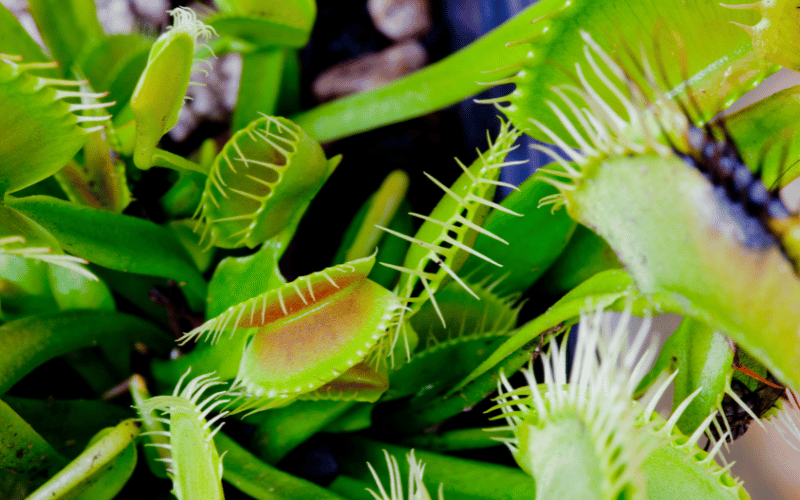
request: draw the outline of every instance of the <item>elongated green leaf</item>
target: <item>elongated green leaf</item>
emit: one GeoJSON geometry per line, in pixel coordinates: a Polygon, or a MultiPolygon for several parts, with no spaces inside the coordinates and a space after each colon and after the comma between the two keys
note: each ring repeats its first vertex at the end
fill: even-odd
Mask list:
{"type": "MultiPolygon", "coordinates": [[[[415,454],[416,458],[425,464],[424,482],[430,492],[436,491],[440,483],[444,484],[444,495],[446,499],[459,498],[471,498],[517,500],[531,500],[534,487],[533,480],[519,469],[446,456],[416,449],[415,454]]],[[[364,439],[354,439],[343,443],[340,463],[340,470],[347,475],[368,483],[374,490],[372,475],[364,462],[370,462],[378,473],[383,484],[388,484],[383,449],[397,459],[401,477],[408,477],[409,466],[403,458],[410,450],[406,448],[364,439]]]]}
{"type": "Polygon", "coordinates": [[[472,381],[492,368],[505,358],[535,339],[541,334],[558,325],[578,317],[581,311],[588,306],[599,307],[607,307],[619,299],[631,293],[633,286],[633,281],[625,271],[609,270],[594,276],[574,289],[551,307],[543,314],[522,326],[490,356],[476,368],[449,393],[449,395],[472,381]]]}
{"type": "Polygon", "coordinates": [[[251,420],[259,422],[253,441],[254,449],[260,458],[271,464],[276,463],[294,448],[322,429],[354,405],[353,401],[298,401],[286,407],[268,411],[256,415],[251,420]]]}
{"type": "Polygon", "coordinates": [[[270,466],[262,461],[222,433],[218,433],[215,438],[215,442],[220,452],[225,454],[223,474],[223,480],[231,484],[244,493],[259,500],[344,500],[340,496],[319,486],[281,471],[270,466]]]}
{"type": "MultiPolygon", "coordinates": [[[[378,247],[377,261],[397,266],[402,263],[410,243],[405,240],[389,236],[375,225],[382,226],[403,234],[412,234],[413,226],[409,212],[411,206],[403,200],[408,189],[408,175],[399,169],[389,174],[376,192],[364,203],[348,226],[333,262],[337,264],[369,255],[378,247]]],[[[389,289],[393,288],[399,272],[387,266],[375,266],[368,277],[389,289]]]]}
{"type": "Polygon", "coordinates": [[[508,48],[507,43],[526,37],[530,34],[530,21],[563,3],[563,0],[545,0],[525,10],[514,18],[462,50],[432,65],[380,88],[339,99],[293,116],[292,120],[319,141],[326,142],[423,115],[453,104],[486,89],[487,85],[478,82],[507,79],[519,71],[518,63],[525,60],[529,48],[519,45],[508,48]]]}
{"type": "Polygon", "coordinates": [[[402,441],[402,445],[417,448],[422,448],[431,451],[440,453],[461,450],[470,450],[503,446],[503,443],[495,438],[507,437],[511,437],[511,433],[507,432],[503,434],[495,431],[490,432],[483,428],[475,429],[460,429],[443,432],[432,432],[418,435],[407,438],[402,441]]]}
{"type": "Polygon", "coordinates": [[[46,483],[29,496],[27,500],[70,500],[74,499],[87,500],[91,499],[108,500],[116,495],[130,476],[136,463],[136,450],[134,440],[140,433],[134,419],[124,421],[115,427],[100,432],[93,443],[80,455],[46,483]]]}
{"type": "Polygon", "coordinates": [[[221,35],[237,38],[262,48],[269,47],[303,47],[307,43],[317,12],[315,0],[223,0],[217,3],[221,12],[207,20],[221,35]]]}
{"type": "Polygon", "coordinates": [[[535,174],[520,185],[520,191],[512,193],[501,202],[501,207],[523,215],[521,218],[500,210],[493,210],[484,225],[486,229],[504,240],[500,241],[482,234],[478,236],[475,245],[475,250],[501,264],[503,267],[488,266],[475,256],[471,256],[465,264],[465,271],[475,273],[471,279],[475,281],[491,277],[490,282],[502,277],[502,281],[495,289],[495,293],[502,296],[514,292],[523,292],[541,276],[562,252],[570,238],[575,227],[575,222],[563,211],[551,211],[549,207],[539,207],[540,200],[557,192],[554,187],[542,181],[542,175],[535,174]]]}
{"type": "Polygon", "coordinates": [[[674,381],[673,409],[677,408],[685,398],[697,390],[701,389],[677,421],[677,426],[684,434],[691,435],[709,415],[719,407],[727,384],[727,378],[734,360],[734,351],[726,336],[714,331],[706,325],[687,317],[665,344],[653,370],[653,375],[659,375],[655,370],[679,371],[674,381]]]}
{"type": "Polygon", "coordinates": [[[567,245],[559,256],[537,283],[537,288],[540,287],[550,294],[564,294],[597,273],[610,269],[617,269],[623,267],[613,250],[604,240],[589,229],[582,225],[578,224],[567,245]]]}
{"type": "Polygon", "coordinates": [[[20,398],[6,395],[3,400],[27,422],[59,452],[69,459],[76,457],[88,444],[94,434],[100,429],[115,425],[121,421],[136,415],[132,409],[120,407],[105,401],[97,400],[67,400],[20,398]]]}
{"type": "Polygon", "coordinates": [[[240,130],[247,126],[250,122],[259,118],[261,114],[275,115],[281,86],[283,71],[288,49],[280,47],[274,47],[242,55],[242,73],[240,79],[240,87],[231,130],[240,130]]]}
{"type": "Polygon", "coordinates": [[[34,196],[21,199],[7,199],[8,204],[37,222],[54,235],[64,249],[89,261],[114,270],[170,278],[186,284],[184,288],[187,294],[203,298],[206,294],[206,284],[183,247],[169,231],[149,221],[86,207],[44,196],[34,196]]]}
{"type": "Polygon", "coordinates": [[[0,462],[3,468],[13,473],[21,483],[32,483],[36,486],[41,483],[43,477],[47,477],[53,468],[63,465],[65,461],[61,455],[19,415],[5,402],[0,399],[0,462]]]}
{"type": "Polygon", "coordinates": [[[29,9],[35,20],[40,33],[46,44],[56,59],[67,68],[73,63],[86,45],[96,39],[104,36],[102,29],[96,15],[96,7],[93,0],[29,0],[29,9]]]}
{"type": "Polygon", "coordinates": [[[129,315],[113,312],[78,311],[61,313],[13,321],[0,326],[0,393],[4,393],[20,379],[39,365],[48,360],[76,349],[124,336],[131,340],[140,340],[155,346],[171,345],[170,339],[164,334],[145,321],[129,315]]]}

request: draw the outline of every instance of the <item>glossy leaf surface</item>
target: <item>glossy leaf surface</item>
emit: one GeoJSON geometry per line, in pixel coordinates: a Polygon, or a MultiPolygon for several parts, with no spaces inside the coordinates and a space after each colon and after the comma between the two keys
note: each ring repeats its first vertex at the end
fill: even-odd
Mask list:
{"type": "Polygon", "coordinates": [[[40,224],[55,236],[65,250],[99,265],[120,271],[169,278],[186,283],[186,291],[196,297],[205,297],[207,285],[180,242],[167,230],[149,221],[80,206],[53,198],[41,196],[33,196],[20,199],[8,199],[7,203],[40,224]]]}

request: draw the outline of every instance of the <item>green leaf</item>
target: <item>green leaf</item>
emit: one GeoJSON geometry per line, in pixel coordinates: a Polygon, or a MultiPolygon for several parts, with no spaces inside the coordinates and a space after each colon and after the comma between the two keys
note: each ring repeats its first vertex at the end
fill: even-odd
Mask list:
{"type": "Polygon", "coordinates": [[[681,324],[677,331],[672,334],[663,348],[656,365],[657,367],[665,352],[671,355],[673,362],[671,367],[672,371],[677,370],[678,374],[674,380],[673,399],[673,410],[678,407],[685,398],[697,390],[702,389],[681,415],[677,422],[678,429],[686,435],[692,435],[704,420],[720,406],[728,381],[728,376],[732,369],[734,354],[731,344],[726,336],[697,321],[687,317],[681,324]]]}
{"type": "Polygon", "coordinates": [[[59,452],[70,459],[76,457],[89,442],[98,429],[115,425],[124,419],[132,417],[135,413],[129,408],[122,408],[102,400],[81,400],[35,399],[6,396],[2,399],[27,422],[59,452]]]}
{"type": "Polygon", "coordinates": [[[270,47],[270,48],[242,54],[242,70],[238,96],[231,129],[236,131],[245,128],[250,122],[259,118],[262,114],[269,115],[275,115],[281,88],[282,77],[286,60],[288,49],[281,47],[270,47]]]}
{"type": "Polygon", "coordinates": [[[547,207],[538,208],[540,200],[557,192],[555,188],[542,180],[543,176],[535,173],[522,184],[519,191],[513,192],[501,202],[501,207],[523,215],[521,218],[500,210],[493,210],[483,227],[503,239],[507,244],[482,234],[475,242],[475,250],[501,264],[501,268],[487,265],[472,255],[465,264],[464,271],[475,273],[471,279],[475,282],[490,276],[492,281],[503,278],[494,291],[500,295],[525,291],[543,274],[561,253],[566,246],[575,228],[575,222],[563,211],[552,211],[547,207]]]}
{"type": "Polygon", "coordinates": [[[573,234],[563,251],[548,269],[538,282],[537,287],[540,287],[550,294],[559,295],[567,292],[597,273],[611,269],[620,269],[622,265],[611,247],[600,237],[591,230],[578,223],[573,234]]]}
{"type": "Polygon", "coordinates": [[[33,483],[35,487],[42,482],[41,478],[46,477],[51,473],[53,468],[62,466],[65,461],[61,455],[19,415],[4,401],[0,400],[0,462],[5,470],[15,475],[17,480],[27,485],[33,483]]]}
{"type": "Polygon", "coordinates": [[[201,272],[207,271],[211,265],[215,254],[214,248],[208,249],[201,247],[200,242],[200,236],[194,230],[197,224],[196,221],[190,219],[171,220],[165,225],[170,231],[183,246],[197,268],[201,272]]]}
{"type": "Polygon", "coordinates": [[[119,492],[132,473],[136,463],[136,449],[134,439],[140,434],[134,419],[124,421],[115,427],[101,431],[87,449],[47,482],[29,496],[27,500],[110,500],[119,492]]]}
{"type": "Polygon", "coordinates": [[[617,270],[609,270],[596,275],[574,289],[553,305],[543,314],[522,326],[490,356],[477,367],[448,394],[450,394],[472,382],[491,369],[505,358],[546,332],[555,333],[552,329],[565,322],[569,322],[580,316],[581,311],[590,305],[594,307],[606,307],[635,291],[631,277],[625,271],[617,270]]]}
{"type": "Polygon", "coordinates": [[[98,311],[71,311],[12,321],[0,326],[0,343],[5,347],[0,353],[0,393],[4,393],[25,375],[44,362],[77,349],[121,338],[143,341],[155,347],[172,345],[169,337],[146,322],[133,316],[114,312],[98,311]]]}
{"type": "MultiPolygon", "coordinates": [[[[449,499],[457,499],[478,498],[490,500],[531,500],[534,489],[534,481],[519,469],[481,462],[446,456],[426,451],[415,450],[416,459],[425,463],[424,482],[429,491],[437,491],[441,482],[444,486],[444,498],[449,499]]],[[[380,465],[385,464],[384,450],[397,458],[401,477],[408,477],[409,468],[407,462],[402,459],[410,450],[406,448],[369,440],[358,438],[341,442],[341,452],[338,456],[341,472],[367,483],[374,489],[372,475],[364,462],[370,462],[376,470],[383,484],[390,484],[385,468],[380,465]]]]}
{"type": "Polygon", "coordinates": [[[270,466],[262,461],[222,433],[218,433],[215,438],[215,442],[221,453],[225,453],[223,479],[244,493],[258,500],[282,500],[286,499],[301,500],[345,500],[332,492],[314,484],[286,473],[270,466]]]}
{"type": "Polygon", "coordinates": [[[39,31],[47,46],[56,60],[62,63],[66,69],[73,63],[84,48],[95,39],[104,37],[103,31],[97,18],[95,2],[91,0],[30,0],[28,3],[30,12],[34,18],[39,31]]]}
{"type": "Polygon", "coordinates": [[[107,285],[101,281],[92,279],[66,268],[50,264],[48,272],[49,283],[54,298],[60,310],[65,311],[79,309],[114,310],[115,302],[107,285]]]}
{"type": "Polygon", "coordinates": [[[257,427],[253,437],[252,447],[260,458],[271,464],[275,464],[293,449],[324,428],[354,406],[353,401],[297,401],[285,407],[269,410],[248,419],[248,423],[256,423],[257,427]]]}
{"type": "MultiPolygon", "coordinates": [[[[209,24],[215,28],[220,35],[237,38],[261,48],[286,47],[294,47],[299,48],[305,46],[315,21],[317,9],[314,0],[224,0],[218,3],[221,12],[208,19],[209,24]]],[[[249,91],[254,90],[248,87],[240,87],[249,91]]]]}
{"type": "Polygon", "coordinates": [[[433,111],[447,107],[486,89],[486,80],[503,81],[519,71],[521,61],[525,60],[530,49],[522,45],[508,46],[507,43],[530,35],[530,21],[548,12],[565,0],[547,0],[535,4],[469,46],[421,70],[376,89],[351,95],[294,115],[290,118],[320,142],[327,142],[427,114],[433,111]]]}
{"type": "Polygon", "coordinates": [[[113,270],[169,278],[186,283],[184,289],[187,294],[199,298],[206,297],[206,284],[180,242],[167,230],[149,221],[86,207],[44,196],[33,196],[20,199],[7,198],[6,203],[34,220],[54,235],[64,249],[75,255],[113,270]]]}
{"type": "MultiPolygon", "coordinates": [[[[389,174],[375,193],[364,203],[348,226],[333,262],[337,264],[369,255],[377,248],[378,252],[376,259],[380,262],[397,266],[402,263],[410,243],[405,240],[388,236],[385,231],[378,229],[376,225],[404,234],[410,234],[413,230],[413,224],[409,213],[410,205],[404,200],[408,187],[408,175],[399,169],[389,174]]],[[[398,271],[384,265],[374,267],[368,278],[389,289],[393,289],[398,276],[398,271]]]]}

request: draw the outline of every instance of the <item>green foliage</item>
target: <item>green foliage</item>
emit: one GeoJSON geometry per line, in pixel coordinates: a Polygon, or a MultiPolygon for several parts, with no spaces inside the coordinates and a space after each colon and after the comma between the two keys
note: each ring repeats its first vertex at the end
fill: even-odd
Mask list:
{"type": "MultiPolygon", "coordinates": [[[[755,420],[782,419],[786,439],[800,439],[800,431],[781,408],[800,386],[800,217],[759,207],[755,187],[739,190],[736,178],[714,179],[728,150],[693,150],[698,140],[735,146],[744,165],[770,188],[796,179],[798,88],[788,89],[699,129],[780,65],[796,68],[800,15],[789,1],[723,6],[703,0],[621,1],[543,0],[457,53],[385,86],[301,111],[299,53],[319,20],[313,0],[218,0],[219,11],[170,10],[175,22],[162,34],[104,35],[90,0],[30,0],[30,9],[48,50],[41,50],[4,6],[0,10],[0,279],[0,497],[40,499],[162,498],[171,493],[179,499],[223,499],[227,484],[257,499],[442,499],[748,499],[740,482],[714,462],[725,442],[755,420]],[[488,101],[504,113],[498,132],[449,186],[437,171],[425,174],[443,192],[430,213],[414,213],[413,164],[391,173],[373,194],[347,190],[334,194],[364,202],[340,239],[305,216],[335,170],[353,168],[340,156],[327,159],[323,143],[444,108],[491,86],[514,83],[511,94],[488,101]],[[244,66],[231,128],[188,158],[159,147],[162,138],[177,122],[193,76],[215,53],[239,52],[244,66]],[[323,439],[336,457],[340,475],[326,488],[283,471],[293,449],[323,439]],[[503,182],[500,170],[524,163],[506,160],[522,133],[545,142],[533,146],[555,160],[516,188],[503,182]],[[649,340],[649,319],[628,342],[629,319],[664,312],[681,313],[685,321],[660,350],[649,340]],[[314,235],[314,245],[338,250],[333,261],[293,276],[297,232],[314,235]],[[767,243],[751,247],[737,231],[736,202],[720,199],[722,190],[742,198],[767,243]],[[519,469],[447,456],[451,451],[485,449],[506,444],[519,469]],[[652,410],[669,384],[675,384],[672,414],[663,421],[652,410]],[[541,357],[544,379],[522,369],[527,383],[516,389],[513,374],[541,357]],[[133,200],[160,207],[155,221],[131,215],[133,200]],[[467,414],[500,391],[490,415],[467,414]],[[172,169],[164,187],[152,182],[152,168],[172,169]],[[704,173],[689,164],[704,155],[717,162],[704,173]],[[578,336],[568,357],[568,340],[550,342],[562,333],[578,336]],[[606,311],[623,311],[619,326],[611,328],[606,311]],[[495,193],[498,185],[516,190],[502,201],[495,193]],[[503,418],[507,424],[484,432],[489,421],[503,418]]],[[[335,201],[318,210],[335,219],[344,216],[335,201]]]]}

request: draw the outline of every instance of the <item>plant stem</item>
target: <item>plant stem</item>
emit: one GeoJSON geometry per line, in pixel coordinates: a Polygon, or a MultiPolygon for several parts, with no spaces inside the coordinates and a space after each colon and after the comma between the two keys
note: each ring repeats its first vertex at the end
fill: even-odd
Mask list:
{"type": "Polygon", "coordinates": [[[403,439],[402,444],[415,448],[422,448],[438,452],[443,452],[459,450],[486,448],[498,446],[502,446],[502,443],[492,438],[497,437],[512,437],[510,433],[503,434],[496,432],[489,432],[483,429],[463,429],[440,433],[422,434],[403,439]]]}
{"type": "Polygon", "coordinates": [[[208,175],[208,168],[177,155],[161,149],[157,149],[153,156],[153,166],[157,166],[169,168],[182,172],[190,171],[197,172],[208,175]]]}
{"type": "Polygon", "coordinates": [[[240,130],[259,117],[261,113],[268,115],[274,115],[281,88],[282,77],[288,49],[282,48],[273,48],[256,52],[242,54],[242,70],[237,103],[231,128],[234,132],[240,130]]]}

